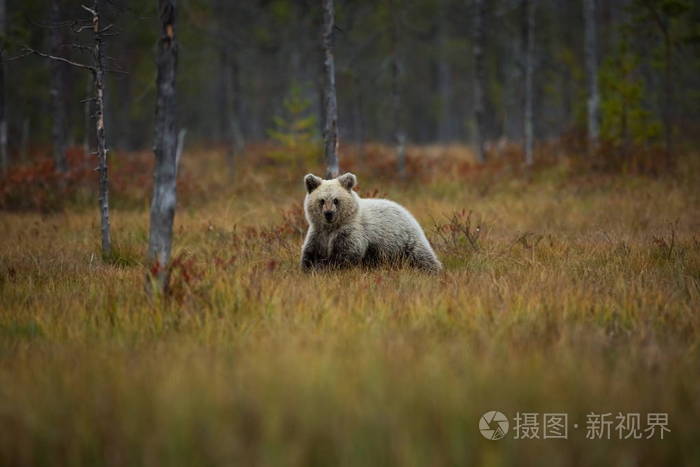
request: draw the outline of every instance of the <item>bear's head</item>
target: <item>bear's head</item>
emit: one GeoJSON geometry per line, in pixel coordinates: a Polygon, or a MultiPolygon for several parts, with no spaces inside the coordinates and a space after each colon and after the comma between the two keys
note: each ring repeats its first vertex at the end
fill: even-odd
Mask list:
{"type": "Polygon", "coordinates": [[[359,204],[359,198],[352,190],[357,182],[356,176],[350,172],[331,180],[325,180],[312,174],[308,174],[304,177],[304,181],[307,193],[304,208],[307,221],[318,228],[333,229],[345,224],[356,216],[359,204]]]}

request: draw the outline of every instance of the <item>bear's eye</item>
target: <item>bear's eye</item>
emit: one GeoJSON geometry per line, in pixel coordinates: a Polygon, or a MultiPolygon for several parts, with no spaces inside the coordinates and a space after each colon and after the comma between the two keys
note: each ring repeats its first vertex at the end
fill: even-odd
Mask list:
{"type": "Polygon", "coordinates": [[[324,200],[319,200],[319,206],[322,208],[324,204],[324,200]]]}
{"type": "Polygon", "coordinates": [[[339,201],[336,197],[333,201],[333,204],[337,206],[339,203],[339,201]]]}

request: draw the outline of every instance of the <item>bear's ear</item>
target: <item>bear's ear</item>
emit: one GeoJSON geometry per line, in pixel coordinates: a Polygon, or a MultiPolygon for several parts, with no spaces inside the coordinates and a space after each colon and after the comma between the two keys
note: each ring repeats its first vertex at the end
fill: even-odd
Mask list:
{"type": "Polygon", "coordinates": [[[310,193],[314,191],[321,184],[322,180],[321,178],[310,173],[304,177],[305,186],[306,186],[307,193],[310,193]]]}
{"type": "Polygon", "coordinates": [[[339,183],[346,189],[350,191],[357,184],[357,180],[356,176],[352,173],[348,172],[338,178],[339,183]]]}

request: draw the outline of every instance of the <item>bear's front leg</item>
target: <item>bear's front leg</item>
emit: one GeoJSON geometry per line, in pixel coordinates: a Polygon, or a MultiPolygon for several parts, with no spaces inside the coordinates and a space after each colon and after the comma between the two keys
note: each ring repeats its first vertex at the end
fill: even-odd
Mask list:
{"type": "Polygon", "coordinates": [[[317,250],[311,245],[304,245],[302,252],[301,264],[301,268],[303,272],[308,272],[315,268],[319,267],[320,259],[317,250]]]}
{"type": "Polygon", "coordinates": [[[363,242],[351,231],[340,231],[333,241],[331,246],[331,250],[329,258],[329,266],[337,268],[346,268],[361,265],[364,255],[363,242]]]}
{"type": "Polygon", "coordinates": [[[302,248],[301,263],[301,268],[304,273],[320,267],[323,262],[323,259],[320,254],[318,241],[312,231],[309,231],[302,248]]]}
{"type": "Polygon", "coordinates": [[[305,248],[302,253],[301,264],[301,268],[303,272],[308,272],[313,269],[316,264],[316,256],[314,251],[305,248]]]}

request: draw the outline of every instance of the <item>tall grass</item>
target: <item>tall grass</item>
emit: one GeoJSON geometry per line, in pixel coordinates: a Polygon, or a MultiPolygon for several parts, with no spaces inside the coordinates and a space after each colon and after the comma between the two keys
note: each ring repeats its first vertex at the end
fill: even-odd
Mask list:
{"type": "Polygon", "coordinates": [[[519,465],[697,465],[700,461],[700,192],[697,157],[682,158],[677,172],[655,177],[591,173],[565,161],[524,174],[505,167],[474,169],[465,150],[451,147],[437,164],[424,162],[436,149],[411,148],[412,182],[392,182],[390,150],[372,147],[349,162],[358,172],[361,192],[383,194],[407,206],[421,222],[447,270],[436,278],[405,269],[356,270],[305,275],[297,267],[304,226],[301,211],[304,173],[262,164],[252,156],[241,162],[234,180],[228,178],[222,158],[206,152],[186,156],[175,230],[175,260],[170,297],[148,298],[144,291],[148,188],[136,182],[119,187],[113,217],[116,259],[106,265],[99,258],[97,211],[76,200],[58,212],[14,211],[0,217],[0,465],[519,465]],[[518,412],[568,412],[569,440],[485,440],[478,431],[478,419],[487,410],[500,410],[512,418],[518,412]],[[586,440],[586,414],[668,412],[671,432],[662,440],[586,440]]]}

